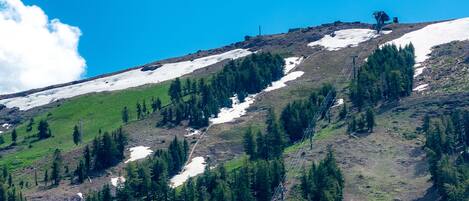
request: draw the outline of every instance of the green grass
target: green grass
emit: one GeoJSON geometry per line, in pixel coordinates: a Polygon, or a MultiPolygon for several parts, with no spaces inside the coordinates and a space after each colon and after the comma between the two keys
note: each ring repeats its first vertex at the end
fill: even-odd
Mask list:
{"type": "MultiPolygon", "coordinates": [[[[31,132],[26,132],[26,127],[27,121],[17,127],[18,135],[18,141],[17,150],[11,153],[1,156],[0,165],[6,165],[13,170],[31,165],[35,161],[51,154],[56,148],[61,149],[63,153],[70,151],[78,147],[73,143],[72,136],[73,127],[82,121],[83,129],[83,141],[82,145],[91,141],[97,135],[99,130],[106,131],[111,131],[118,128],[123,125],[121,114],[123,107],[127,106],[130,111],[130,117],[133,121],[136,117],[136,103],[145,99],[149,110],[151,110],[150,103],[151,97],[159,97],[164,105],[169,103],[169,97],[167,94],[170,82],[166,82],[156,85],[146,86],[119,91],[91,94],[80,96],[65,102],[58,107],[51,109],[35,118],[35,123],[31,132]],[[36,127],[40,119],[47,119],[51,129],[53,137],[40,141],[36,141],[36,127]]],[[[0,146],[3,148],[11,144],[10,133],[5,133],[5,143],[0,146]]]]}
{"type": "MultiPolygon", "coordinates": [[[[335,123],[333,123],[328,126],[324,128],[323,128],[317,133],[313,136],[313,141],[322,140],[328,139],[329,138],[333,136],[333,134],[337,134],[336,133],[341,130],[336,126],[339,126],[335,123]]],[[[304,146],[309,146],[309,139],[307,139],[300,143],[296,143],[292,145],[285,148],[284,153],[287,154],[291,153],[295,151],[296,151],[304,146]]]]}
{"type": "Polygon", "coordinates": [[[231,172],[239,168],[248,160],[248,156],[245,154],[244,154],[240,156],[228,161],[225,163],[225,167],[227,171],[227,172],[231,172]]]}

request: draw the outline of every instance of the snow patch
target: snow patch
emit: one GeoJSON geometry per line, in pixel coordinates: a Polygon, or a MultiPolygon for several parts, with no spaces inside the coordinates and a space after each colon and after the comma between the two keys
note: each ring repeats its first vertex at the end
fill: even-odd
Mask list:
{"type": "Polygon", "coordinates": [[[309,43],[308,46],[321,46],[325,47],[328,51],[334,51],[339,50],[346,47],[356,47],[359,43],[364,42],[377,37],[383,34],[388,34],[392,31],[382,31],[379,35],[375,30],[369,29],[345,29],[343,30],[335,31],[333,34],[324,36],[322,39],[309,43]]]}
{"type": "Polygon", "coordinates": [[[220,124],[230,122],[246,114],[246,111],[252,103],[254,103],[256,95],[258,94],[253,94],[246,97],[244,102],[240,102],[237,96],[231,97],[232,103],[232,104],[231,108],[221,108],[219,114],[218,112],[218,116],[214,118],[210,118],[209,121],[213,124],[220,124]]]}
{"type": "Polygon", "coordinates": [[[334,106],[331,107],[334,107],[332,108],[337,107],[344,104],[344,99],[340,98],[339,100],[338,98],[334,106]]]}
{"type": "Polygon", "coordinates": [[[273,84],[262,91],[264,91],[268,92],[271,91],[287,86],[286,83],[287,82],[292,81],[302,76],[305,73],[302,71],[295,71],[286,75],[279,80],[272,83],[273,84]]]}
{"type": "Polygon", "coordinates": [[[116,187],[124,183],[125,183],[126,179],[124,177],[120,176],[119,177],[115,177],[111,178],[111,185],[115,186],[116,187]]]}
{"type": "Polygon", "coordinates": [[[196,129],[191,128],[187,128],[186,130],[188,133],[183,136],[188,137],[195,135],[200,135],[201,133],[201,131],[196,129]]]}
{"type": "Polygon", "coordinates": [[[287,57],[289,58],[285,58],[284,61],[285,61],[284,72],[286,75],[289,72],[302,62],[305,59],[302,57],[287,57]]]}
{"type": "Polygon", "coordinates": [[[413,89],[413,91],[417,91],[420,92],[426,90],[428,86],[428,84],[422,84],[418,86],[413,89]]]}
{"type": "Polygon", "coordinates": [[[175,188],[181,185],[191,177],[193,177],[204,172],[206,164],[205,161],[206,160],[202,157],[196,157],[191,160],[191,162],[184,167],[182,172],[177,175],[171,178],[170,183],[172,184],[170,184],[172,188],[175,188]]]}
{"type": "MultiPolygon", "coordinates": [[[[447,43],[454,41],[458,41],[469,40],[469,17],[455,20],[431,24],[421,29],[405,34],[401,37],[385,44],[394,44],[397,46],[404,46],[410,43],[412,43],[415,49],[415,53],[416,67],[420,67],[421,63],[428,59],[433,47],[439,45],[447,43]]],[[[425,67],[421,67],[415,69],[415,76],[420,75],[423,71],[425,67]]]]}
{"type": "Polygon", "coordinates": [[[251,54],[251,51],[244,49],[236,49],[230,51],[193,60],[165,64],[158,68],[152,71],[143,71],[139,68],[114,75],[93,80],[77,84],[43,91],[31,94],[26,96],[0,100],[0,103],[10,108],[17,107],[21,110],[27,110],[36,107],[48,104],[57,100],[69,98],[89,93],[120,90],[143,85],[158,83],[176,78],[190,73],[194,71],[217,63],[227,59],[237,59],[251,54]]]}
{"type": "Polygon", "coordinates": [[[11,126],[11,124],[5,123],[1,125],[3,126],[2,127],[5,129],[9,129],[11,126]]]}
{"type": "Polygon", "coordinates": [[[83,194],[80,192],[78,192],[77,195],[80,199],[81,200],[85,199],[83,198],[83,194]]]}
{"type": "Polygon", "coordinates": [[[148,147],[142,146],[137,146],[135,147],[129,148],[130,154],[130,158],[126,161],[124,162],[126,163],[134,161],[145,158],[154,152],[148,147]]]}

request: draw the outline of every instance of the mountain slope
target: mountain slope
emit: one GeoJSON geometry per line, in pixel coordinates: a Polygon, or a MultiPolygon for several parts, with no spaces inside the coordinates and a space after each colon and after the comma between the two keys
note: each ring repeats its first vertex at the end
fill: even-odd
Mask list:
{"type": "MultiPolygon", "coordinates": [[[[75,167],[83,145],[75,146],[71,140],[72,128],[82,122],[84,131],[84,143],[89,142],[98,134],[98,130],[110,131],[121,126],[129,135],[129,148],[137,146],[148,146],[152,150],[166,148],[173,137],[186,138],[192,146],[198,144],[191,157],[202,157],[212,166],[243,157],[242,134],[249,127],[264,129],[267,109],[273,107],[278,115],[285,105],[293,100],[307,98],[311,90],[319,87],[322,83],[329,82],[337,83],[338,97],[348,104],[347,93],[348,82],[340,73],[352,66],[352,56],[358,56],[358,65],[362,63],[375,48],[390,41],[404,41],[417,33],[436,27],[442,27],[434,23],[388,25],[386,34],[374,35],[370,25],[359,23],[338,23],[296,30],[289,33],[255,37],[251,38],[218,51],[206,51],[221,55],[225,52],[238,51],[237,54],[222,58],[238,58],[255,51],[280,53],[286,58],[292,57],[305,58],[296,65],[292,65],[293,71],[304,73],[288,81],[282,88],[261,93],[252,98],[252,103],[248,107],[246,113],[231,121],[213,125],[206,130],[202,130],[203,136],[197,134],[188,136],[189,132],[184,124],[173,127],[155,127],[155,123],[162,117],[158,113],[152,114],[142,120],[135,120],[135,104],[144,100],[148,103],[152,97],[159,97],[165,105],[169,103],[168,93],[169,81],[141,86],[134,85],[130,88],[110,92],[104,88],[97,89],[108,91],[90,94],[76,93],[58,97],[67,99],[52,103],[24,105],[24,111],[5,109],[18,115],[23,121],[17,127],[20,142],[18,146],[10,146],[9,138],[1,147],[0,153],[2,157],[0,164],[7,164],[15,173],[15,177],[31,182],[34,169],[38,169],[41,173],[50,166],[50,157],[56,147],[61,148],[65,154],[64,159],[70,167],[75,167]],[[55,137],[43,141],[35,142],[28,138],[34,132],[25,132],[28,116],[34,116],[37,123],[39,119],[48,119],[55,137]],[[132,108],[131,116],[133,120],[128,124],[121,123],[121,111],[124,106],[132,108]],[[341,29],[346,35],[332,33],[341,29]],[[236,48],[249,48],[249,50],[232,50],[236,48]],[[366,30],[359,34],[353,30],[366,30]],[[324,39],[333,40],[326,43],[324,39]]],[[[415,131],[424,112],[431,111],[439,111],[438,105],[447,105],[451,95],[446,94],[435,96],[424,93],[417,93],[401,102],[382,106],[377,116],[378,127],[376,132],[369,135],[354,137],[346,135],[343,122],[333,120],[331,125],[323,124],[315,139],[312,151],[306,151],[302,163],[307,164],[321,157],[327,146],[331,145],[336,152],[340,166],[344,171],[346,181],[345,196],[346,200],[390,200],[394,199],[409,200],[433,198],[427,191],[431,186],[423,152],[421,151],[422,139],[415,131]]],[[[32,187],[26,191],[30,200],[63,200],[63,198],[76,197],[78,192],[84,193],[100,187],[124,172],[125,164],[121,163],[116,166],[92,178],[93,182],[86,182],[80,185],[71,185],[66,182],[55,188],[32,187]]],[[[174,75],[193,78],[209,77],[215,72],[219,71],[225,62],[218,58],[203,65],[204,69],[191,69],[174,75]]],[[[140,75],[155,73],[162,67],[152,71],[143,71],[139,68],[75,85],[67,85],[65,92],[85,83],[100,82],[105,85],[117,76],[134,72],[140,75]]],[[[298,172],[288,172],[292,177],[287,181],[291,199],[298,199],[297,180],[298,172]]],[[[433,64],[448,64],[445,60],[437,56],[431,56],[429,60],[418,59],[422,66],[433,64]]],[[[292,154],[301,147],[309,147],[309,144],[296,144],[285,151],[285,159],[288,166],[292,154]]],[[[444,32],[466,30],[467,19],[462,19],[453,27],[448,28],[444,32]]],[[[466,39],[467,35],[456,35],[456,39],[449,37],[445,40],[433,40],[432,45],[440,45],[447,42],[466,39]]],[[[431,47],[426,44],[422,46],[415,43],[419,58],[425,57],[431,47]]],[[[432,79],[422,79],[417,75],[417,85],[425,83],[436,87],[440,81],[432,76],[432,79]]],[[[464,51],[457,51],[453,54],[445,54],[450,58],[464,58],[464,51]]],[[[27,93],[27,97],[62,89],[61,87],[38,92],[27,93]]],[[[466,97],[461,95],[459,101],[453,102],[454,106],[466,106],[466,97]]],[[[21,93],[7,97],[21,99],[21,93]]],[[[432,66],[432,74],[442,72],[432,66]]],[[[178,60],[182,63],[191,63],[190,60],[178,60]]],[[[158,66],[156,62],[144,67],[158,66]]],[[[464,72],[459,80],[463,83],[464,72]]],[[[142,81],[139,85],[153,82],[142,81]]],[[[332,114],[337,115],[337,107],[332,114]]],[[[5,104],[9,99],[2,99],[5,104]]],[[[422,76],[427,76],[424,70],[422,76]]],[[[452,22],[441,22],[447,24],[452,22]]]]}

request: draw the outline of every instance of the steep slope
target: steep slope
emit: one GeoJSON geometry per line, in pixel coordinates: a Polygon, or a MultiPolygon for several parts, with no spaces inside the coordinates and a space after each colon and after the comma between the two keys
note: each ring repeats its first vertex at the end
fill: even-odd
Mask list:
{"type": "MultiPolygon", "coordinates": [[[[65,159],[70,167],[75,167],[83,146],[74,146],[71,140],[72,127],[81,121],[84,126],[84,141],[88,142],[96,136],[99,130],[111,130],[123,125],[123,129],[129,134],[130,141],[127,148],[143,146],[153,150],[165,148],[173,137],[186,138],[193,147],[197,144],[191,159],[196,162],[188,166],[189,171],[193,165],[200,174],[200,163],[215,166],[234,159],[235,163],[243,158],[242,133],[246,128],[252,127],[264,129],[267,108],[274,108],[278,115],[284,106],[293,100],[307,98],[311,90],[317,88],[324,82],[337,82],[338,97],[347,103],[347,89],[348,81],[339,73],[351,67],[353,56],[358,56],[358,64],[362,63],[375,48],[390,41],[401,41],[422,31],[433,33],[430,28],[442,26],[430,23],[420,24],[402,24],[390,25],[386,28],[392,30],[379,35],[370,30],[371,25],[356,23],[338,23],[296,30],[288,33],[248,38],[246,41],[234,44],[224,51],[234,53],[227,55],[218,51],[214,57],[203,55],[214,60],[194,59],[205,64],[186,69],[178,69],[176,75],[187,77],[208,77],[222,67],[224,58],[239,58],[253,51],[268,51],[282,54],[287,60],[289,74],[259,94],[252,94],[246,102],[222,110],[225,118],[213,119],[210,127],[199,132],[188,130],[184,124],[169,128],[155,127],[155,122],[162,117],[158,114],[152,114],[142,120],[132,120],[127,126],[121,123],[121,111],[124,106],[133,108],[136,103],[156,97],[160,97],[164,105],[170,103],[167,93],[169,82],[158,82],[175,77],[160,78],[158,72],[173,64],[166,64],[152,71],[141,71],[140,68],[74,85],[61,86],[73,91],[77,86],[96,86],[89,83],[98,83],[106,86],[116,80],[115,89],[123,89],[115,91],[98,88],[107,91],[93,94],[87,94],[92,88],[68,96],[56,96],[67,99],[43,106],[38,105],[49,103],[51,99],[35,104],[20,101],[26,111],[15,111],[24,119],[31,115],[38,119],[48,119],[55,137],[41,142],[30,142],[27,137],[35,133],[26,132],[26,121],[17,127],[20,135],[20,146],[10,148],[8,138],[0,153],[3,157],[1,162],[16,170],[15,177],[21,178],[32,183],[32,176],[34,169],[41,171],[50,166],[50,155],[55,147],[63,148],[65,159]],[[125,75],[151,76],[153,71],[156,75],[150,79],[145,79],[135,85],[134,76],[130,79],[112,79],[125,75]],[[244,48],[249,50],[232,50],[235,48],[244,48]],[[27,107],[40,106],[32,109],[27,107]]],[[[338,160],[346,178],[345,200],[390,200],[394,199],[411,200],[422,198],[432,199],[431,191],[426,195],[431,185],[425,163],[425,158],[421,149],[421,138],[415,131],[422,114],[431,108],[437,110],[439,105],[447,105],[451,95],[431,96],[427,94],[420,94],[404,99],[398,104],[384,105],[377,116],[378,126],[376,132],[369,135],[354,137],[346,135],[343,122],[334,122],[330,125],[323,124],[314,141],[313,150],[305,152],[301,163],[307,164],[322,157],[324,151],[329,144],[336,151],[338,160]]],[[[82,194],[110,183],[124,173],[125,163],[120,164],[92,178],[92,182],[86,182],[80,185],[71,185],[66,182],[55,188],[32,187],[26,192],[31,200],[61,200],[82,194]]],[[[300,172],[288,172],[291,180],[287,180],[291,199],[299,199],[296,183],[300,172]]],[[[292,154],[301,147],[309,147],[309,144],[298,144],[288,148],[285,153],[285,163],[289,166],[292,154]]],[[[60,89],[56,88],[38,92],[27,93],[25,97],[10,97],[1,101],[19,100],[60,89]]],[[[457,64],[464,64],[464,51],[456,48],[447,58],[459,58],[457,64]]],[[[455,37],[444,40],[432,40],[438,45],[455,40],[465,40],[466,35],[461,36],[459,32],[455,37]]],[[[433,59],[441,57],[433,56],[428,60],[418,60],[423,65],[437,61],[446,65],[445,59],[433,59]]],[[[417,51],[427,54],[428,44],[420,45],[417,40],[415,44],[417,51]]],[[[425,83],[436,87],[438,82],[428,80],[420,82],[420,78],[416,76],[417,87],[425,83]]],[[[461,95],[457,102],[451,102],[455,106],[466,106],[466,97],[461,95]]],[[[189,60],[178,60],[179,64],[194,63],[189,60]]],[[[192,175],[186,171],[177,182],[184,181],[185,175],[192,175]]],[[[465,23],[455,26],[465,29],[465,23]]],[[[458,80],[462,80],[465,74],[461,73],[458,80]]],[[[437,68],[431,73],[441,73],[437,68]]],[[[127,159],[131,157],[130,152],[126,152],[127,159]]],[[[159,65],[156,62],[145,66],[159,65]]],[[[433,53],[438,55],[440,47],[433,53]]],[[[455,30],[454,26],[445,31],[455,30]]],[[[338,106],[332,113],[337,114],[338,106]]]]}

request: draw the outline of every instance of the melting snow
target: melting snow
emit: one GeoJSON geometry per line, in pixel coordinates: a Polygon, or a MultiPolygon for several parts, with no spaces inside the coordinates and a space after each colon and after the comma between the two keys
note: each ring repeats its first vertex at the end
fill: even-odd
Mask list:
{"type": "Polygon", "coordinates": [[[317,45],[325,47],[328,51],[334,51],[339,50],[346,47],[356,47],[360,43],[377,37],[383,34],[388,34],[392,31],[382,31],[379,35],[375,30],[369,29],[345,29],[343,30],[335,31],[334,34],[336,36],[328,35],[324,36],[322,39],[309,43],[308,46],[315,46],[317,45]]]}
{"type": "Polygon", "coordinates": [[[9,129],[11,125],[7,123],[3,123],[5,124],[2,124],[2,127],[6,129],[9,129]]]}
{"type": "Polygon", "coordinates": [[[283,59],[285,60],[285,64],[284,71],[285,74],[289,72],[303,61],[303,57],[291,57],[283,59]]]}
{"type": "Polygon", "coordinates": [[[183,136],[188,137],[195,135],[197,135],[201,134],[201,131],[196,129],[190,128],[188,128],[185,130],[189,132],[183,136]]]}
{"type": "Polygon", "coordinates": [[[121,184],[125,183],[126,179],[124,177],[120,176],[119,177],[115,177],[111,178],[111,185],[115,186],[116,187],[121,184]]]}
{"type": "Polygon", "coordinates": [[[149,147],[141,146],[137,146],[129,149],[130,151],[130,158],[126,161],[124,162],[127,163],[133,161],[134,161],[145,158],[153,152],[149,147]]]}
{"type": "Polygon", "coordinates": [[[426,90],[428,86],[428,84],[422,84],[418,86],[413,89],[413,91],[417,91],[420,92],[426,90]]]}
{"type": "Polygon", "coordinates": [[[255,100],[255,96],[257,96],[257,94],[253,94],[246,97],[244,102],[240,103],[240,102],[235,94],[235,96],[231,98],[232,102],[232,104],[231,108],[221,108],[219,114],[218,112],[218,117],[214,118],[210,118],[210,122],[213,124],[220,124],[230,122],[246,114],[246,110],[255,100]]]}
{"type": "MultiPolygon", "coordinates": [[[[216,118],[210,118],[210,122],[213,124],[218,124],[230,122],[246,114],[246,111],[249,106],[254,103],[255,97],[259,94],[251,94],[245,98],[244,102],[240,103],[236,95],[231,98],[232,102],[232,106],[229,108],[221,108],[216,118]]],[[[292,69],[303,61],[303,57],[290,57],[285,59],[286,64],[284,68],[284,72],[288,74],[283,77],[279,80],[272,83],[273,84],[262,91],[267,92],[275,90],[286,86],[286,82],[294,80],[301,76],[305,73],[301,71],[297,71],[289,73],[292,69]]]]}
{"type": "Polygon", "coordinates": [[[182,172],[172,178],[171,177],[170,183],[171,181],[171,187],[175,188],[181,185],[188,179],[204,172],[206,164],[205,161],[206,160],[202,157],[196,157],[192,159],[190,163],[185,166],[182,172]]]}
{"type": "Polygon", "coordinates": [[[295,71],[286,75],[279,80],[272,83],[272,85],[263,90],[267,92],[271,91],[287,86],[285,83],[289,81],[295,80],[296,79],[302,76],[305,73],[302,71],[295,71]]]}
{"type": "Polygon", "coordinates": [[[77,195],[81,200],[85,199],[83,198],[83,194],[80,192],[78,192],[77,195]]]}
{"type": "Polygon", "coordinates": [[[344,99],[340,98],[339,100],[338,98],[334,106],[332,107],[337,107],[343,104],[344,104],[344,99]]]}
{"type": "MultiPolygon", "coordinates": [[[[462,18],[460,19],[432,24],[429,25],[421,29],[405,34],[401,37],[392,41],[391,41],[386,44],[394,44],[398,46],[404,46],[410,43],[412,43],[415,49],[416,63],[415,67],[419,67],[421,63],[428,59],[430,52],[431,54],[432,47],[454,41],[458,41],[469,40],[469,18],[462,18]]],[[[415,76],[420,75],[423,71],[425,67],[421,67],[415,69],[415,76]]]]}
{"type": "Polygon", "coordinates": [[[27,110],[36,107],[48,104],[56,100],[74,97],[80,95],[94,92],[98,92],[120,90],[152,83],[157,83],[173,79],[192,72],[198,69],[206,67],[227,59],[235,59],[247,56],[253,52],[243,49],[236,49],[223,53],[209,56],[189,61],[185,61],[165,64],[158,68],[152,71],[143,71],[139,68],[114,75],[85,82],[83,83],[57,88],[31,94],[26,96],[0,100],[0,103],[10,108],[17,107],[21,110],[27,110]]]}

